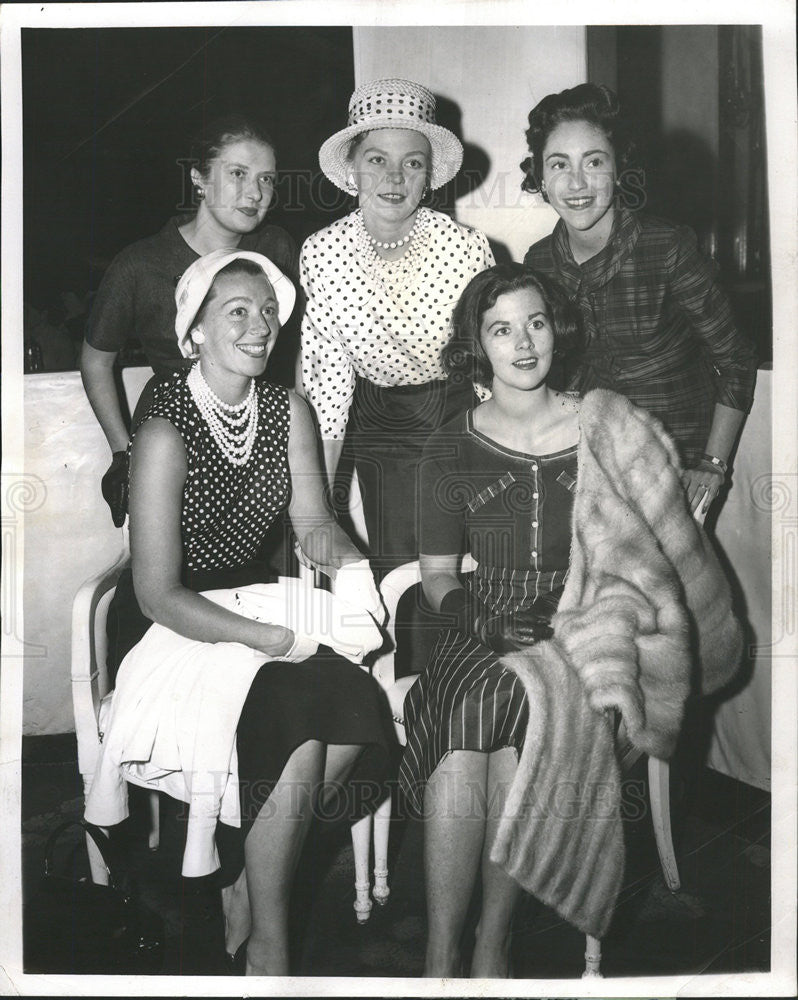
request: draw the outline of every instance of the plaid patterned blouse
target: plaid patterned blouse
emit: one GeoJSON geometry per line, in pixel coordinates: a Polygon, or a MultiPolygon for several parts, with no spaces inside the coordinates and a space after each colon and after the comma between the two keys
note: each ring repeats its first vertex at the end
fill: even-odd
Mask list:
{"type": "Polygon", "coordinates": [[[569,380],[569,387],[583,393],[598,387],[616,390],[658,417],[675,440],[686,467],[693,465],[705,450],[716,402],[747,413],[752,403],[757,363],[753,345],[736,329],[726,297],[715,282],[712,266],[699,252],[695,235],[689,228],[618,209],[608,244],[597,255],[580,265],[573,260],[564,223],[560,219],[552,234],[530,247],[523,262],[557,280],[580,309],[587,345],[569,380]]]}

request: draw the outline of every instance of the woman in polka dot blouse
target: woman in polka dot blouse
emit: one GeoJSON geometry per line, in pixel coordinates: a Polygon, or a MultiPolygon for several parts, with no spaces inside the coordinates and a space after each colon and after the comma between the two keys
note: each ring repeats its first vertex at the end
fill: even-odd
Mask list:
{"type": "Polygon", "coordinates": [[[463,146],[450,131],[435,123],[435,98],[427,88],[407,80],[378,80],[358,88],[350,99],[348,126],[323,143],[319,156],[321,168],[334,184],[358,198],[359,208],[306,240],[300,254],[300,279],[308,299],[302,326],[302,382],[318,421],[328,476],[333,483],[347,432],[361,491],[372,566],[378,576],[395,566],[417,558],[417,467],[423,446],[431,431],[474,403],[473,387],[465,381],[447,381],[438,353],[448,338],[450,316],[460,293],[472,277],[494,263],[485,235],[420,205],[426,192],[448,183],[461,167],[463,146]]]}
{"type": "MultiPolygon", "coordinates": [[[[207,763],[219,716],[231,719],[220,740],[221,759],[208,772],[221,776],[237,762],[238,827],[228,821],[208,825],[204,812],[187,843],[183,866],[196,876],[219,870],[230,970],[262,975],[289,975],[288,910],[294,872],[323,787],[352,790],[352,782],[385,780],[392,733],[380,710],[380,687],[362,668],[304,633],[241,615],[235,589],[269,580],[257,558],[264,533],[281,511],[287,508],[298,543],[311,561],[328,569],[337,595],[382,621],[384,614],[367,562],[336,522],[325,500],[324,475],[318,464],[315,432],[307,404],[293,392],[260,379],[280,328],[293,310],[295,287],[267,257],[245,250],[216,250],[188,267],[176,289],[178,343],[182,354],[196,362],[156,388],[153,403],[137,427],[131,450],[130,502],[132,578],[120,581],[115,597],[126,602],[129,653],[121,664],[100,764],[87,800],[87,819],[104,825],[120,821],[111,792],[125,766],[165,768],[162,732],[177,728],[183,780],[193,787],[196,753],[207,763]],[[216,685],[191,715],[193,672],[168,697],[148,682],[151,674],[173,676],[187,661],[198,669],[209,654],[216,656],[209,683],[216,685]],[[141,757],[141,730],[158,730],[148,757],[141,757]],[[197,718],[211,699],[211,714],[201,732],[197,718]]],[[[346,817],[359,805],[346,799],[346,817]]]]}

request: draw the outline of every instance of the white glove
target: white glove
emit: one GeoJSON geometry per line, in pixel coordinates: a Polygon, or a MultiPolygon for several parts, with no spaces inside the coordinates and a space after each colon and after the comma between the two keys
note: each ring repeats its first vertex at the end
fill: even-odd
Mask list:
{"type": "Polygon", "coordinates": [[[359,561],[347,564],[339,569],[332,584],[332,592],[335,598],[368,612],[379,625],[383,625],[388,616],[373,577],[368,560],[364,558],[359,561]]]}
{"type": "Polygon", "coordinates": [[[287,652],[280,656],[273,659],[277,660],[298,663],[312,656],[317,652],[319,645],[317,641],[306,636],[295,634],[294,642],[287,652]]]}

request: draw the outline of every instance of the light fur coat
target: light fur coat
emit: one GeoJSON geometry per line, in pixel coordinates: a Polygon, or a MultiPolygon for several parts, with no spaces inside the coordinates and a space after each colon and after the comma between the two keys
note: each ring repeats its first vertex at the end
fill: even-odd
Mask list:
{"type": "Polygon", "coordinates": [[[608,708],[620,710],[632,743],[647,754],[666,759],[674,752],[690,690],[708,694],[724,686],[736,671],[742,654],[742,629],[732,613],[729,585],[703,528],[694,521],[685,500],[676,450],[658,420],[614,392],[594,389],[582,400],[578,482],[574,504],[569,577],[553,624],[554,639],[506,657],[504,663],[522,679],[530,704],[530,720],[523,750],[491,855],[527,890],[584,932],[600,938],[607,931],[623,879],[624,847],[620,808],[620,778],[608,708]]]}

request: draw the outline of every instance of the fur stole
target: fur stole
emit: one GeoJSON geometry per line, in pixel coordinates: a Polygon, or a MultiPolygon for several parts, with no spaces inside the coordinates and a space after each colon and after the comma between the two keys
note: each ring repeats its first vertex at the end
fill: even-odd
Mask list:
{"type": "Polygon", "coordinates": [[[729,585],[703,528],[694,521],[685,500],[676,450],[657,419],[610,390],[593,390],[582,400],[578,483],[574,506],[569,576],[553,625],[554,639],[505,658],[505,665],[522,679],[530,702],[530,721],[524,748],[491,854],[522,886],[584,932],[600,938],[606,932],[623,879],[624,849],[620,810],[620,779],[608,709],[620,710],[632,743],[647,754],[666,759],[674,752],[689,691],[714,692],[728,682],[736,671],[742,651],[742,631],[732,612],[729,585]]]}

